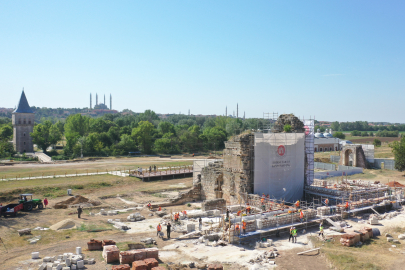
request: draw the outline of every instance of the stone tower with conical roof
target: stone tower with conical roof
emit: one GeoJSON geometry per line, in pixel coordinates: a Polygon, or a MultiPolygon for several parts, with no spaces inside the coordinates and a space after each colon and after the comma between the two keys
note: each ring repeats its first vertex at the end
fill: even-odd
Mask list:
{"type": "Polygon", "coordinates": [[[13,111],[12,116],[13,132],[13,145],[16,152],[21,153],[30,152],[34,152],[33,146],[32,139],[30,135],[33,131],[34,123],[34,113],[31,109],[29,105],[23,89],[17,108],[13,111]]]}

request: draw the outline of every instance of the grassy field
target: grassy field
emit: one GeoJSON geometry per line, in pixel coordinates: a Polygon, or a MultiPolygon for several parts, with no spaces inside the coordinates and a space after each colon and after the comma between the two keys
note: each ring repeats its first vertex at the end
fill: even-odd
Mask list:
{"type": "Polygon", "coordinates": [[[72,162],[68,163],[46,164],[16,164],[12,166],[0,166],[0,179],[6,178],[35,177],[55,175],[73,174],[90,173],[121,170],[134,170],[140,167],[147,168],[154,165],[158,167],[162,167],[192,165],[194,162],[187,160],[161,160],[154,158],[106,158],[95,161],[72,162]]]}
{"type": "MultiPolygon", "coordinates": [[[[400,265],[404,263],[403,255],[400,253],[403,249],[401,244],[396,244],[398,248],[391,248],[392,243],[386,241],[385,236],[380,236],[369,240],[359,247],[347,247],[342,245],[338,240],[327,242],[321,242],[315,237],[311,237],[311,240],[315,243],[316,247],[321,247],[321,251],[333,265],[337,269],[346,270],[369,269],[377,270],[390,269],[403,269],[400,265]]],[[[387,231],[396,238],[404,229],[403,227],[393,227],[387,231]]]]}
{"type": "Polygon", "coordinates": [[[6,202],[15,200],[18,195],[24,193],[34,193],[36,198],[41,198],[45,197],[50,198],[54,198],[66,195],[68,189],[72,189],[74,194],[87,194],[96,192],[99,193],[105,193],[105,197],[113,194],[122,193],[126,191],[137,192],[159,192],[163,190],[170,190],[174,188],[171,186],[179,182],[186,183],[186,187],[191,187],[192,178],[144,182],[135,177],[123,177],[111,175],[95,175],[93,176],[87,176],[67,178],[46,179],[42,179],[15,181],[6,181],[0,182],[0,202],[6,202]]]}

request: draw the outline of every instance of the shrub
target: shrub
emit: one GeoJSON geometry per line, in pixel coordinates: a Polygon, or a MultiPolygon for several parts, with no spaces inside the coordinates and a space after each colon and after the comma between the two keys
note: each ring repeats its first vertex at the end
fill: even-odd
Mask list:
{"type": "Polygon", "coordinates": [[[291,128],[292,130],[291,125],[286,124],[285,126],[284,124],[283,130],[284,128],[284,132],[291,132],[291,128]]]}

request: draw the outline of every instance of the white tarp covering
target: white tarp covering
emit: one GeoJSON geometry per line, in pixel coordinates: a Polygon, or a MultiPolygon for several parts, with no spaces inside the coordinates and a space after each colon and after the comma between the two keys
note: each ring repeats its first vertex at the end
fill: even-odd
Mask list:
{"type": "Polygon", "coordinates": [[[288,202],[293,202],[302,198],[304,186],[305,147],[305,133],[255,133],[255,147],[254,151],[255,155],[254,172],[254,193],[259,194],[270,194],[271,198],[283,199],[288,202]]]}

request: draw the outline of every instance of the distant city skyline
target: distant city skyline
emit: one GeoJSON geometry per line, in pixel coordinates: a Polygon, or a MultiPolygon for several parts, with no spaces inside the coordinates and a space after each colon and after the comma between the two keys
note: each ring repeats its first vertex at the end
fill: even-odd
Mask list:
{"type": "Polygon", "coordinates": [[[126,108],[139,113],[148,109],[161,113],[187,113],[190,108],[192,114],[223,115],[226,106],[240,116],[245,112],[247,118],[262,118],[266,112],[291,113],[301,117],[333,121],[405,122],[402,103],[405,98],[404,63],[405,36],[400,34],[405,31],[405,1],[309,1],[225,1],[151,1],[136,2],[123,0],[118,2],[100,1],[85,2],[81,1],[57,2],[53,1],[23,2],[3,1],[0,5],[0,56],[2,60],[0,67],[0,107],[14,107],[23,87],[31,105],[38,107],[62,108],[89,107],[88,93],[114,93],[114,109],[121,111],[126,108]]]}

